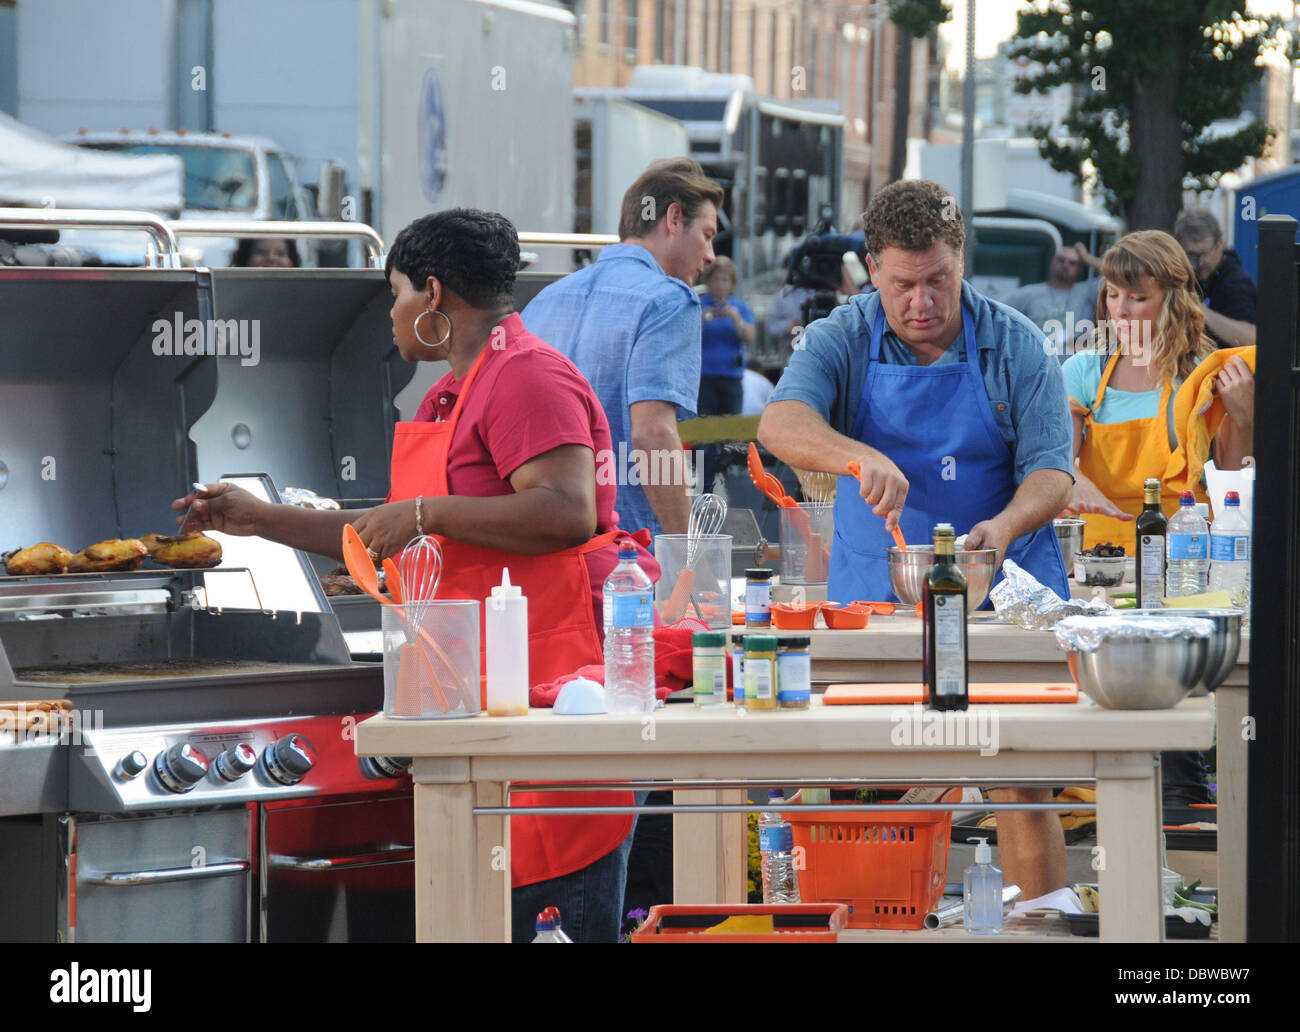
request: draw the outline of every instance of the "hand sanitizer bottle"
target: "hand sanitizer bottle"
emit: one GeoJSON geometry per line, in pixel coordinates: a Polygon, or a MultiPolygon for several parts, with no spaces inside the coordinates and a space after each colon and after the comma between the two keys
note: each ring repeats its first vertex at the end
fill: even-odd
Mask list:
{"type": "Polygon", "coordinates": [[[975,838],[967,840],[977,842],[974,865],[964,871],[964,926],[967,933],[989,935],[1000,933],[1002,926],[1002,900],[1003,880],[1002,871],[991,863],[992,854],[986,838],[975,838]]]}

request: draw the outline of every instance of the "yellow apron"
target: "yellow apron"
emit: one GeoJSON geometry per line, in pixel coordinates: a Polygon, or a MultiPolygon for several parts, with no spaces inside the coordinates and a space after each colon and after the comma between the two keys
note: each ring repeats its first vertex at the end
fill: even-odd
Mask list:
{"type": "MultiPolygon", "coordinates": [[[[1079,468],[1116,507],[1136,517],[1142,512],[1144,480],[1148,478],[1160,478],[1162,485],[1161,507],[1166,516],[1172,515],[1179,507],[1179,494],[1168,490],[1166,474],[1173,452],[1169,444],[1168,411],[1172,390],[1168,379],[1163,384],[1158,413],[1155,417],[1100,424],[1093,415],[1101,405],[1108,383],[1120,356],[1118,352],[1107,363],[1090,412],[1083,413],[1085,437],[1079,456],[1079,468]]],[[[1080,514],[1085,521],[1084,548],[1107,542],[1125,546],[1128,554],[1134,554],[1135,531],[1133,522],[1097,514],[1080,514]]],[[[1193,489],[1199,502],[1208,500],[1203,490],[1198,484],[1193,489]]]]}

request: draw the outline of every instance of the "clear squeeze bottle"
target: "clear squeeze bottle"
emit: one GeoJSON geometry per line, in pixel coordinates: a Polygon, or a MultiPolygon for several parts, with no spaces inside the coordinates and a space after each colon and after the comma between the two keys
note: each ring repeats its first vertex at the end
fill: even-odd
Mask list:
{"type": "Polygon", "coordinates": [[[527,715],[529,709],[528,632],[527,601],[518,585],[511,585],[508,568],[504,568],[501,584],[492,588],[486,607],[485,619],[487,692],[487,709],[490,716],[527,715]]]}

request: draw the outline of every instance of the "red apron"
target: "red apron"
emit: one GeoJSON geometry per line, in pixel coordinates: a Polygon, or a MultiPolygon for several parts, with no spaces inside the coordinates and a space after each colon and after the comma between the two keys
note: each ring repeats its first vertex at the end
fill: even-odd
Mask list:
{"type": "MultiPolygon", "coordinates": [[[[528,601],[529,653],[529,682],[533,684],[551,681],[584,665],[603,663],[603,650],[594,620],[587,555],[629,535],[620,530],[599,535],[581,546],[539,556],[497,551],[436,536],[444,555],[438,598],[484,600],[501,580],[502,568],[508,566],[512,584],[519,585],[528,601]]],[[[633,829],[633,817],[628,816],[511,817],[512,886],[518,887],[572,873],[611,853],[633,829]]],[[[445,422],[397,422],[394,436],[389,501],[449,495],[447,470],[450,447],[469,390],[491,348],[485,348],[464,380],[451,415],[445,422]]],[[[517,805],[632,805],[633,793],[564,793],[516,793],[511,797],[517,805]]],[[[485,632],[485,620],[480,620],[481,637],[485,632]]]]}

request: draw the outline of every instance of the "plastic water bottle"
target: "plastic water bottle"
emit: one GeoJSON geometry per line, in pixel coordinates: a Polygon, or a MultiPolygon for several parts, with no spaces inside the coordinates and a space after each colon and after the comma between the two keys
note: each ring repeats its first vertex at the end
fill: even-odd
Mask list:
{"type": "Polygon", "coordinates": [[[546,942],[571,943],[573,941],[562,929],[559,909],[552,906],[544,909],[537,917],[535,926],[536,934],[533,943],[546,942]]]}
{"type": "Polygon", "coordinates": [[[650,713],[655,706],[653,620],[653,585],[649,577],[638,565],[636,545],[620,546],[618,564],[605,581],[603,589],[604,657],[606,709],[611,714],[650,713]]]}
{"type": "Polygon", "coordinates": [[[1211,563],[1209,585],[1210,591],[1225,590],[1229,592],[1234,608],[1248,608],[1250,592],[1251,528],[1241,511],[1238,492],[1231,491],[1226,493],[1224,508],[1210,527],[1210,551],[1211,563]]]}
{"type": "Polygon", "coordinates": [[[1169,519],[1167,531],[1168,554],[1167,569],[1167,596],[1172,597],[1200,594],[1207,590],[1209,562],[1208,538],[1209,534],[1206,521],[1197,513],[1193,493],[1187,490],[1181,494],[1179,511],[1169,519]]]}
{"type": "MultiPolygon", "coordinates": [[[[793,842],[792,827],[776,810],[761,812],[759,820],[759,842],[761,859],[764,904],[800,903],[800,897],[793,842]]],[[[769,793],[769,799],[773,804],[784,802],[782,792],[772,789],[769,793]]]]}

